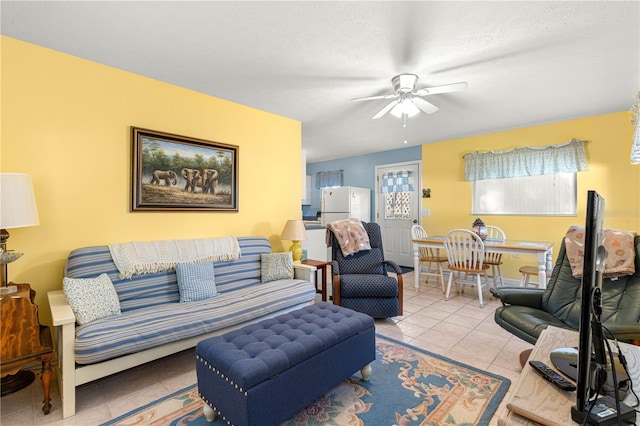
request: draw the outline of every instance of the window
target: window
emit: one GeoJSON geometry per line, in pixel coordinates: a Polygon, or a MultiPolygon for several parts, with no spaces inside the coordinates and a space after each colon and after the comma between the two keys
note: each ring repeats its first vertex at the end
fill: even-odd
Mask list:
{"type": "Polygon", "coordinates": [[[338,187],[343,186],[343,170],[336,170],[334,171],[321,171],[316,173],[316,189],[321,189],[327,187],[338,187]]]}
{"type": "Polygon", "coordinates": [[[587,169],[586,153],[584,147],[585,141],[573,139],[570,143],[539,147],[522,147],[504,151],[474,152],[465,155],[465,179],[473,182],[472,197],[472,214],[537,215],[547,215],[560,216],[576,214],[577,182],[577,172],[587,169]]]}
{"type": "Polygon", "coordinates": [[[381,179],[381,192],[385,194],[385,206],[384,210],[385,219],[410,219],[411,211],[412,195],[415,191],[413,179],[411,171],[400,171],[394,172],[384,173],[381,179]]]}
{"type": "Polygon", "coordinates": [[[577,202],[576,173],[556,173],[544,175],[499,179],[487,179],[473,182],[472,211],[474,215],[486,214],[505,215],[549,215],[553,216],[576,215],[577,202]]]}

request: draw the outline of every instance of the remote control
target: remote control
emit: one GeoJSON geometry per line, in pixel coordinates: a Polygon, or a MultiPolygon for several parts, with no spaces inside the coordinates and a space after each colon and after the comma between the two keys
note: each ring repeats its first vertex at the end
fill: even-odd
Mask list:
{"type": "Polygon", "coordinates": [[[544,363],[540,361],[529,361],[529,363],[542,377],[550,382],[562,390],[568,391],[572,391],[576,390],[576,386],[567,379],[559,374],[549,367],[544,363]]]}

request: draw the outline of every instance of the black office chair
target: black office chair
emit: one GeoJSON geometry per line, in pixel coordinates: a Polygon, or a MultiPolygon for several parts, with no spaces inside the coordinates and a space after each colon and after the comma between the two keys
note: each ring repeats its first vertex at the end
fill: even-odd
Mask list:
{"type": "Polygon", "coordinates": [[[384,257],[380,227],[377,223],[366,223],[362,223],[368,235],[371,249],[344,256],[335,235],[331,232],[330,239],[332,258],[333,292],[333,303],[366,314],[374,318],[387,318],[402,315],[403,284],[402,271],[394,261],[385,261],[384,257]],[[387,274],[387,267],[397,274],[397,279],[387,274]]]}

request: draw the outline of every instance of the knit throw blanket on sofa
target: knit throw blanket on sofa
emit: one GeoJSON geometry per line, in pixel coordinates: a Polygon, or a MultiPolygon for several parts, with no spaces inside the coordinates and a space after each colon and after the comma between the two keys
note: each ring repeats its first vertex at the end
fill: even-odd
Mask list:
{"type": "Polygon", "coordinates": [[[193,263],[237,260],[240,256],[240,249],[237,239],[233,236],[211,239],[170,240],[141,242],[133,242],[114,244],[108,246],[114,262],[120,273],[121,279],[130,278],[136,275],[146,274],[174,270],[177,263],[193,263]]]}

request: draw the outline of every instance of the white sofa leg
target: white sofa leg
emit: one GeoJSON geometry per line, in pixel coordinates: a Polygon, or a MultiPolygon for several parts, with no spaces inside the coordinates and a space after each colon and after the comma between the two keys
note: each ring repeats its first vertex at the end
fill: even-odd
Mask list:
{"type": "Polygon", "coordinates": [[[216,412],[206,403],[205,402],[203,409],[204,415],[205,417],[208,422],[212,422],[215,420],[216,416],[216,412]]]}
{"type": "Polygon", "coordinates": [[[372,367],[370,362],[369,364],[365,365],[361,370],[361,374],[364,381],[368,381],[370,377],[372,372],[372,367]]]}

